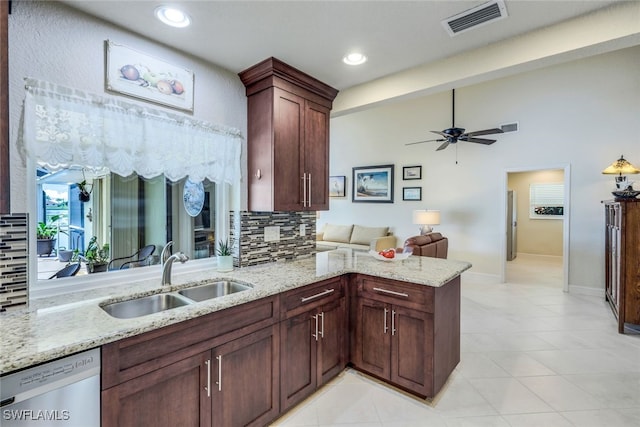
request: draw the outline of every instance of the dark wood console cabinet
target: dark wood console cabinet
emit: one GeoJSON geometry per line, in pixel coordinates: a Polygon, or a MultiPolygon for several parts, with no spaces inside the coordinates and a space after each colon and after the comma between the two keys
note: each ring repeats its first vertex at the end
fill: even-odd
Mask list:
{"type": "Polygon", "coordinates": [[[246,88],[248,108],[248,206],[250,211],[283,211],[328,210],[329,130],[329,116],[333,101],[338,91],[306,74],[274,58],[270,58],[238,74],[246,88]]]}
{"type": "Polygon", "coordinates": [[[605,202],[605,297],[618,321],[618,333],[624,333],[625,323],[635,325],[640,328],[640,199],[630,199],[605,202]]]}

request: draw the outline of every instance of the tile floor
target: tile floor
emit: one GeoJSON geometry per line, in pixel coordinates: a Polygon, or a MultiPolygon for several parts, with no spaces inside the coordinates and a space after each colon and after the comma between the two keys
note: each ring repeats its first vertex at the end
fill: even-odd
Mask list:
{"type": "Polygon", "coordinates": [[[640,427],[640,335],[619,335],[614,317],[603,298],[566,294],[561,289],[562,266],[559,259],[521,255],[507,265],[507,284],[481,284],[462,278],[462,308],[461,361],[440,393],[430,402],[417,399],[383,385],[350,368],[273,425],[284,427],[302,426],[399,427],[429,426],[438,427],[562,427],[566,426],[595,427],[640,427]]]}

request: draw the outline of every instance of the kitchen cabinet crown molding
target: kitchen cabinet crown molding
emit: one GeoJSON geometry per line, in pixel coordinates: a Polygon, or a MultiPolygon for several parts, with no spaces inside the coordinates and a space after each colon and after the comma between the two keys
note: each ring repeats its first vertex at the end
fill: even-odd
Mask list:
{"type": "Polygon", "coordinates": [[[270,57],[255,65],[239,73],[239,77],[246,88],[246,95],[248,96],[267,87],[276,86],[283,86],[278,84],[278,79],[292,84],[308,91],[325,99],[331,103],[338,94],[338,90],[299,70],[289,65],[274,57],[270,57]]]}

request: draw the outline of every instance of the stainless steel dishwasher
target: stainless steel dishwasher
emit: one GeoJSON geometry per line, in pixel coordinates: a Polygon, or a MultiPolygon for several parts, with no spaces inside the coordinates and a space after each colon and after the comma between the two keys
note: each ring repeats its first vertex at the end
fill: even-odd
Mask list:
{"type": "Polygon", "coordinates": [[[97,348],[0,377],[0,425],[7,427],[43,426],[86,427],[100,427],[100,349],[97,348]]]}

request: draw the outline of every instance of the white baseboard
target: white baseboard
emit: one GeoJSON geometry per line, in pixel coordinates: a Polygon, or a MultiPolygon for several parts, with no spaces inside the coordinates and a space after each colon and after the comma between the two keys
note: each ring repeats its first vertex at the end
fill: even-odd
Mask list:
{"type": "Polygon", "coordinates": [[[569,294],[580,295],[593,296],[603,298],[605,297],[605,290],[600,288],[586,287],[588,286],[571,285],[570,283],[569,288],[569,294]]]}

